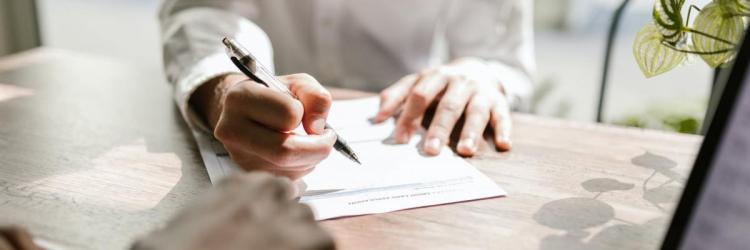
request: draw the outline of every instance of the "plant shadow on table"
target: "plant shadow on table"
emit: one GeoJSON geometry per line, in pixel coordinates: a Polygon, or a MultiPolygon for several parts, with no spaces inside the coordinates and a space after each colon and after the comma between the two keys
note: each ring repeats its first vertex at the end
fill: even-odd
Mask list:
{"type": "Polygon", "coordinates": [[[678,164],[663,156],[657,155],[648,151],[631,159],[631,163],[636,166],[654,170],[654,173],[647,177],[640,185],[643,193],[642,198],[654,206],[662,214],[643,223],[636,223],[618,218],[614,207],[599,199],[602,194],[608,192],[628,191],[635,188],[635,184],[622,182],[611,178],[597,178],[584,181],[581,185],[585,190],[594,193],[594,197],[573,197],[556,200],[545,204],[534,214],[533,219],[540,224],[563,232],[544,237],[540,244],[540,249],[641,249],[647,246],[658,246],[669,222],[670,214],[661,204],[675,202],[684,182],[679,174],[671,170],[678,164]],[[655,175],[663,175],[667,180],[650,187],[655,175]],[[680,185],[668,185],[675,183],[680,185]]]}

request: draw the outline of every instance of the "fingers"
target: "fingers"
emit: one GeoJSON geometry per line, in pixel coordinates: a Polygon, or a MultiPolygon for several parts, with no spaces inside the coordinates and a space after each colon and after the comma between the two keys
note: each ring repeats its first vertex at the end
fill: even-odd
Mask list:
{"type": "Polygon", "coordinates": [[[236,84],[228,89],[225,96],[223,117],[241,117],[250,120],[255,121],[259,124],[276,131],[290,131],[295,129],[299,124],[303,117],[304,109],[302,103],[290,97],[285,94],[258,84],[249,81],[236,84]]]}
{"type": "Polygon", "coordinates": [[[511,134],[512,124],[510,117],[510,109],[507,102],[504,97],[503,97],[492,106],[490,114],[491,115],[490,120],[491,125],[494,131],[494,143],[497,149],[501,151],[506,151],[510,150],[512,145],[510,137],[511,134]]]}
{"type": "Polygon", "coordinates": [[[277,166],[300,166],[314,164],[326,158],[330,152],[336,139],[335,134],[330,130],[326,130],[322,135],[300,135],[292,133],[285,133],[272,130],[251,121],[239,122],[230,120],[230,118],[220,120],[214,133],[217,138],[224,143],[232,158],[236,161],[240,162],[249,155],[256,155],[265,160],[277,166]]]}
{"type": "Polygon", "coordinates": [[[419,74],[413,74],[404,77],[384,90],[380,94],[380,106],[378,114],[374,118],[374,123],[379,123],[384,121],[395,114],[398,109],[405,101],[411,89],[419,78],[419,74]]]}
{"type": "Polygon", "coordinates": [[[438,105],[433,119],[427,132],[424,147],[424,152],[429,155],[435,155],[439,154],[442,148],[448,141],[451,133],[457,121],[463,113],[470,99],[474,95],[475,85],[464,78],[452,77],[444,95],[438,105]]]}
{"type": "Polygon", "coordinates": [[[281,80],[288,84],[290,91],[298,97],[304,108],[304,114],[302,119],[302,123],[305,129],[308,134],[320,134],[324,133],[327,116],[331,105],[332,99],[331,94],[319,83],[311,76],[307,74],[295,74],[280,77],[281,80]]]}
{"type": "Polygon", "coordinates": [[[486,98],[477,96],[472,99],[467,106],[466,111],[465,121],[457,147],[457,151],[459,155],[468,157],[476,154],[484,131],[488,124],[490,117],[491,102],[486,98]]]}
{"type": "Polygon", "coordinates": [[[299,100],[291,97],[287,94],[250,82],[240,82],[229,87],[224,95],[224,108],[214,129],[214,136],[223,143],[233,160],[245,170],[261,170],[292,179],[298,179],[311,171],[314,165],[327,157],[333,147],[336,137],[332,130],[325,130],[325,122],[331,103],[331,95],[314,79],[305,73],[280,77],[286,82],[290,90],[299,100]],[[302,135],[290,132],[298,127],[301,122],[309,135],[302,135]]]}
{"type": "Polygon", "coordinates": [[[413,134],[419,127],[424,113],[429,106],[444,89],[447,83],[447,79],[443,76],[439,74],[430,74],[422,77],[419,82],[416,83],[406,100],[403,111],[398,120],[394,132],[394,138],[397,143],[407,143],[413,134]]]}

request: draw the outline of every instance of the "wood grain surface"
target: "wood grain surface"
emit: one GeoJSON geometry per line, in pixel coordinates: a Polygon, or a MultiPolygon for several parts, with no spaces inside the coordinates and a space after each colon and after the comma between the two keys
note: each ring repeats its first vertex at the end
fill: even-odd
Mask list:
{"type": "MultiPolygon", "coordinates": [[[[211,186],[194,142],[174,104],[170,88],[159,71],[118,62],[114,60],[59,50],[39,49],[0,60],[0,224],[16,223],[26,226],[39,238],[66,247],[78,249],[124,249],[135,238],[159,226],[211,186]]],[[[407,210],[384,214],[329,220],[320,223],[335,237],[339,249],[653,249],[659,246],[702,137],[563,121],[514,113],[513,152],[499,153],[486,146],[480,156],[468,160],[509,192],[507,197],[407,210]]],[[[336,89],[334,97],[353,98],[367,94],[336,89]]]]}

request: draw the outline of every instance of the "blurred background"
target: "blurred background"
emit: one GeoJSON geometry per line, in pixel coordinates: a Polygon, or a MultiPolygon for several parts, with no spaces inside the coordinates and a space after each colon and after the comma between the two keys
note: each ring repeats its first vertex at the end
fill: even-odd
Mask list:
{"type": "MultiPolygon", "coordinates": [[[[0,0],[0,55],[22,51],[39,45],[131,62],[150,74],[161,75],[161,59],[159,29],[157,13],[161,0],[38,0],[34,3],[26,0],[0,0]]],[[[536,89],[530,112],[541,115],[581,121],[595,121],[602,71],[607,33],[612,15],[622,0],[535,0],[535,19],[537,70],[535,75],[536,89]]],[[[699,60],[693,59],[684,66],[650,79],[644,78],[633,58],[631,45],[636,33],[650,18],[654,0],[633,0],[624,13],[614,45],[603,119],[606,123],[687,132],[695,132],[703,117],[709,97],[713,71],[699,60]]],[[[691,1],[700,6],[704,5],[708,0],[691,1]]]]}

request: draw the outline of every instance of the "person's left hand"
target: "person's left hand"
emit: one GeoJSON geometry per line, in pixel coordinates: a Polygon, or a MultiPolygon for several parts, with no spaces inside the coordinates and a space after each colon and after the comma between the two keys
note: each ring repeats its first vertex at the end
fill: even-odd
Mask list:
{"type": "Polygon", "coordinates": [[[380,109],[373,121],[380,123],[384,121],[395,114],[401,108],[403,109],[396,123],[394,138],[397,143],[406,143],[421,125],[424,113],[433,103],[437,102],[437,109],[425,136],[424,152],[430,155],[438,155],[443,146],[448,143],[452,130],[463,113],[465,117],[465,121],[456,150],[460,155],[469,156],[476,154],[484,131],[489,123],[494,131],[494,144],[500,151],[507,151],[511,148],[510,135],[511,126],[509,105],[500,82],[488,71],[488,66],[480,59],[466,58],[457,60],[449,64],[404,77],[380,93],[380,109]]]}

